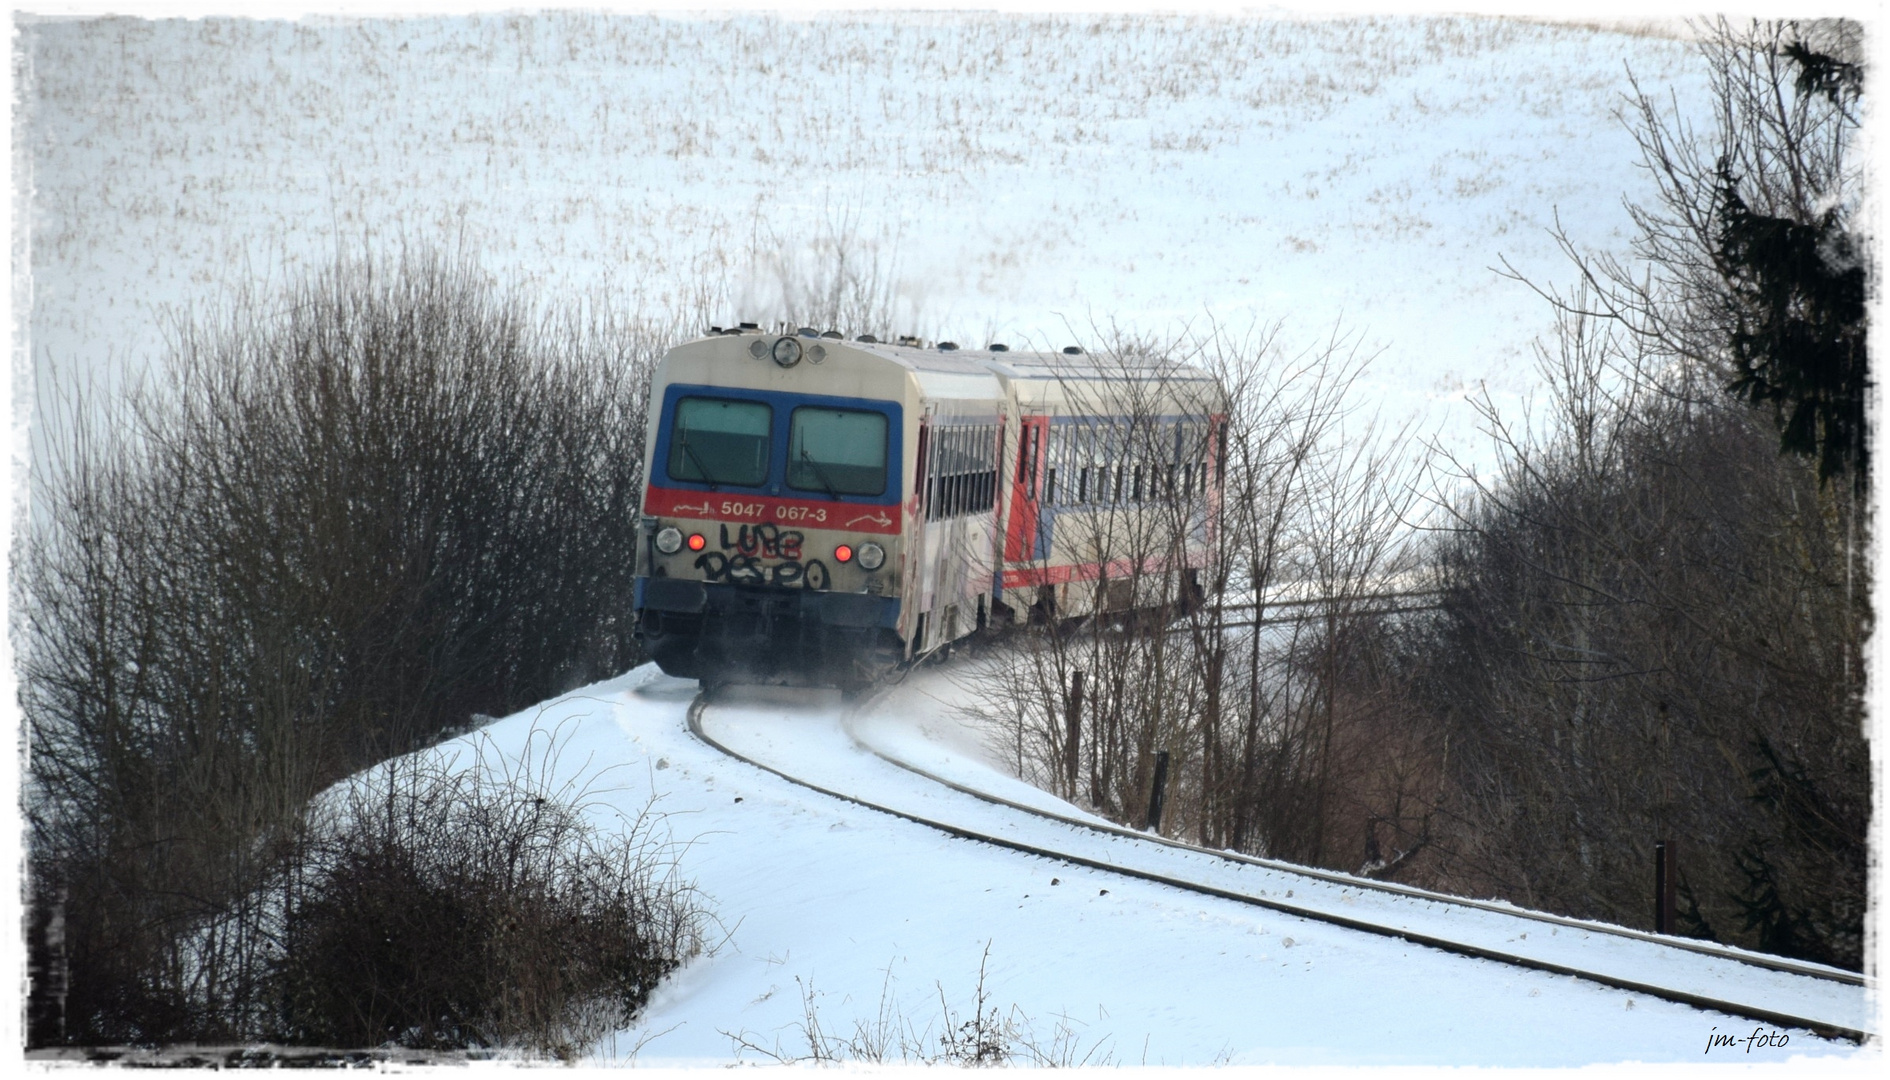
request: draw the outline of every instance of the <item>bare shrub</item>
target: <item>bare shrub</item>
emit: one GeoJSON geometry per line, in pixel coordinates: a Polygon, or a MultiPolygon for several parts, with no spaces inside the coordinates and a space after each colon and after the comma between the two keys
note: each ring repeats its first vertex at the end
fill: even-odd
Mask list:
{"type": "Polygon", "coordinates": [[[78,1042],[221,1040],[248,1031],[258,999],[254,918],[230,919],[290,852],[308,797],[353,770],[424,743],[475,712],[500,714],[636,662],[628,615],[646,375],[661,342],[597,308],[539,320],[521,300],[501,296],[468,261],[415,250],[397,260],[345,259],[276,300],[244,299],[221,320],[182,327],[169,366],[176,381],[94,409],[75,401],[59,452],[34,460],[35,521],[22,543],[22,699],[31,751],[27,789],[35,898],[64,889],[70,982],[67,1035],[78,1042]],[[214,924],[216,942],[191,936],[214,924]]]}
{"type": "Polygon", "coordinates": [[[282,1038],[299,1043],[353,1047],[392,1044],[420,1048],[515,1047],[568,1058],[629,1023],[661,978],[701,948],[701,916],[650,816],[600,827],[587,790],[553,786],[532,769],[507,768],[504,759],[482,745],[472,767],[437,753],[389,762],[354,780],[325,807],[293,872],[275,989],[281,1003],[282,1038]]]}
{"type": "Polygon", "coordinates": [[[1413,497],[1401,438],[1347,421],[1347,393],[1366,360],[1338,335],[1294,356],[1284,353],[1274,326],[1238,337],[1220,330],[1163,343],[1114,334],[1099,361],[1125,367],[1110,400],[1084,404],[1087,412],[1127,418],[1128,445],[1105,446],[1060,482],[1093,492],[1057,525],[1110,571],[1094,583],[1094,612],[1072,619],[1059,611],[974,664],[964,679],[1021,776],[1125,824],[1145,825],[1160,754],[1170,759],[1161,829],[1203,843],[1352,869],[1395,870],[1421,845],[1431,807],[1435,746],[1405,730],[1392,688],[1360,681],[1372,666],[1363,643],[1381,630],[1387,585],[1408,568],[1403,523],[1413,497]],[[1185,432],[1175,461],[1211,464],[1211,481],[1186,468],[1118,477],[1120,463],[1174,457],[1177,431],[1159,421],[1168,387],[1162,363],[1204,364],[1217,378],[1225,414],[1217,429],[1185,432]],[[1173,572],[1188,537],[1207,551],[1206,563],[1185,575],[1173,572]],[[1149,504],[1120,496],[1146,483],[1159,489],[1149,504]],[[1073,705],[1076,672],[1084,673],[1080,706],[1073,705]]]}

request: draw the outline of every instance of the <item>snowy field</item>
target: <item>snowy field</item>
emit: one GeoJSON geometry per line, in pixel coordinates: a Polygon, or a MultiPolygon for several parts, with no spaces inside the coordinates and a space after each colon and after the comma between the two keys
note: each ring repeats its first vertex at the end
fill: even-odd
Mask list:
{"type": "MultiPolygon", "coordinates": [[[[796,319],[789,292],[820,283],[823,261],[842,249],[894,289],[907,333],[1018,345],[1094,344],[1106,325],[1157,334],[1284,320],[1288,345],[1309,348],[1338,330],[1376,356],[1358,404],[1428,431],[1485,466],[1463,398],[1481,386],[1513,405],[1534,385],[1530,345],[1552,322],[1539,297],[1491,269],[1504,260],[1546,284],[1571,276],[1548,231],[1557,216],[1578,244],[1621,251],[1628,232],[1621,197],[1646,194],[1630,137],[1613,117],[1632,73],[1687,106],[1702,96],[1704,75],[1687,44],[1660,36],[1488,19],[1249,20],[1220,17],[1019,17],[972,14],[670,17],[573,14],[383,21],[18,21],[15,226],[31,276],[22,376],[48,388],[157,372],[172,320],[246,290],[266,292],[344,251],[425,243],[470,250],[497,280],[554,301],[604,296],[654,313],[711,311],[710,321],[796,319]]],[[[810,1023],[842,1039],[893,1020],[932,1040],[971,1011],[983,957],[987,997],[1047,1059],[1098,1064],[1450,1064],[1536,1066],[1701,1060],[1708,1035],[1753,1025],[1596,986],[1439,953],[983,847],[823,798],[720,756],[688,735],[683,714],[695,687],[642,669],[498,722],[476,738],[511,756],[558,746],[556,769],[593,780],[631,815],[652,799],[721,923],[717,946],[661,987],[640,1025],[599,1047],[600,1063],[693,1064],[806,1056],[810,1023]]],[[[976,742],[941,721],[871,731],[956,774],[991,770],[976,742]]],[[[1772,1064],[1803,1055],[1858,1070],[1880,1055],[1803,1038],[1738,1059],[1772,1064]]],[[[778,737],[832,709],[756,707],[748,736],[778,737]]]]}
{"type": "Polygon", "coordinates": [[[1511,405],[1534,384],[1530,344],[1550,326],[1548,309],[1528,288],[1493,271],[1503,259],[1540,282],[1566,285],[1571,272],[1547,233],[1557,215],[1579,245],[1620,250],[1627,234],[1621,196],[1646,193],[1629,136],[1613,116],[1633,74],[1683,103],[1700,100],[1703,73],[1686,43],[1658,36],[1485,18],[1324,20],[949,14],[680,17],[586,14],[367,21],[23,21],[15,44],[20,96],[15,135],[31,269],[30,350],[40,379],[118,378],[161,357],[167,321],[243,288],[266,290],[342,251],[414,241],[466,247],[499,279],[555,300],[604,295],[651,310],[711,311],[710,321],[802,319],[784,293],[815,286],[838,249],[893,288],[906,331],[963,342],[1093,346],[1106,325],[1155,334],[1285,320],[1285,342],[1309,348],[1337,330],[1377,357],[1358,402],[1463,447],[1473,439],[1464,397],[1482,385],[1511,405]]]}
{"type": "MultiPolygon", "coordinates": [[[[687,733],[685,713],[696,686],[646,667],[500,721],[474,737],[501,754],[533,757],[633,816],[653,799],[687,876],[699,884],[721,923],[716,947],[664,983],[637,1027],[603,1043],[597,1061],[679,1066],[808,1057],[810,1029],[843,1039],[896,1027],[934,1054],[946,1014],[961,1022],[973,1012],[982,965],[986,1003],[1014,1023],[1018,1039],[1051,1060],[1123,1065],[1290,1064],[1424,1064],[1562,1066],[1590,1063],[1703,1061],[1709,1032],[1751,1029],[1752,1022],[1573,980],[1471,959],[968,842],[816,794],[719,754],[687,733]]],[[[820,735],[840,710],[818,694],[756,694],[712,707],[717,733],[796,768],[819,769],[824,781],[884,783],[888,766],[861,749],[837,754],[820,735]]],[[[882,742],[920,742],[963,774],[991,768],[982,751],[953,729],[949,705],[916,706],[913,699],[861,721],[882,742]]],[[[1858,1067],[1879,1056],[1799,1033],[1758,1060],[1858,1067]]]]}

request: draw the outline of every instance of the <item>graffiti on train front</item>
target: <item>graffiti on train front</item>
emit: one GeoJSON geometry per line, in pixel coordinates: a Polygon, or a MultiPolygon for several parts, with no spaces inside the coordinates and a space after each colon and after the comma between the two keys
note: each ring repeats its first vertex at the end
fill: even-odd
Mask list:
{"type": "Polygon", "coordinates": [[[732,537],[727,523],[720,525],[719,546],[723,552],[733,551],[747,556],[771,559],[799,560],[804,537],[799,531],[781,529],[772,522],[758,525],[741,525],[732,537]]]}
{"type": "Polygon", "coordinates": [[[758,525],[741,525],[733,535],[726,524],[720,525],[719,550],[705,551],[694,563],[708,581],[755,585],[796,586],[818,590],[827,589],[831,583],[828,568],[818,559],[801,560],[804,535],[798,531],[781,529],[772,522],[758,525]]]}

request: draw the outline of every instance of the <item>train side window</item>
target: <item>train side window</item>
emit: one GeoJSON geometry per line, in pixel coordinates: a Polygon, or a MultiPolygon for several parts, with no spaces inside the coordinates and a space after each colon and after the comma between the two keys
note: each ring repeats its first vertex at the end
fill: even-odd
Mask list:
{"type": "Polygon", "coordinates": [[[966,431],[963,427],[953,430],[952,447],[952,466],[951,489],[948,499],[948,516],[956,517],[962,515],[964,508],[964,446],[966,431]]]}
{"type": "MultiPolygon", "coordinates": [[[[998,442],[1000,429],[996,425],[960,424],[936,429],[933,438],[933,485],[928,491],[927,520],[951,519],[990,509],[995,505],[999,473],[1000,447],[998,442]]],[[[1029,442],[1024,442],[1020,451],[1020,475],[1034,468],[1034,459],[1027,461],[1022,455],[1029,452],[1029,442]]]]}
{"type": "Polygon", "coordinates": [[[1055,506],[1055,484],[1057,468],[1057,430],[1054,424],[1047,424],[1044,433],[1044,446],[1042,456],[1042,463],[1044,471],[1044,485],[1040,505],[1055,506]]]}
{"type": "Polygon", "coordinates": [[[767,482],[772,425],[772,408],[765,403],[721,398],[682,397],[676,403],[671,430],[667,469],[670,479],[701,483],[755,486],[767,482]]]}
{"type": "Polygon", "coordinates": [[[1101,501],[1101,479],[1102,441],[1103,429],[1100,424],[1092,423],[1086,426],[1085,451],[1088,478],[1084,502],[1093,504],[1101,501]]]}
{"type": "Polygon", "coordinates": [[[1121,474],[1124,446],[1123,430],[1120,420],[1112,420],[1109,427],[1108,470],[1105,474],[1105,500],[1113,504],[1120,503],[1121,483],[1121,474]]]}
{"type": "Polygon", "coordinates": [[[872,411],[804,406],[794,409],[791,420],[786,477],[788,486],[797,490],[869,496],[882,495],[886,489],[888,419],[884,414],[872,411]]]}
{"type": "Polygon", "coordinates": [[[946,449],[949,456],[947,462],[947,489],[945,499],[944,516],[949,518],[959,516],[961,496],[962,444],[963,433],[961,427],[949,430],[946,449]]]}
{"type": "Polygon", "coordinates": [[[1090,450],[1087,425],[1079,425],[1072,430],[1072,442],[1069,466],[1074,483],[1071,489],[1072,502],[1081,506],[1087,499],[1090,450]]]}

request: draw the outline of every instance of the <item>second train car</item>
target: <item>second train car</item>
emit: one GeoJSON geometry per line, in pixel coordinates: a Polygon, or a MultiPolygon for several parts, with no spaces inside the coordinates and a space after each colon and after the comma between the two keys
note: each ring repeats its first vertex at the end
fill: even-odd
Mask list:
{"type": "Polygon", "coordinates": [[[1171,604],[1195,592],[1216,530],[1225,406],[1217,383],[1201,369],[1161,362],[1097,361],[1080,352],[1034,353],[846,340],[808,330],[769,333],[747,326],[681,344],[664,356],[653,378],[635,598],[638,635],[664,672],[706,682],[859,687],[989,627],[1171,604]]]}

